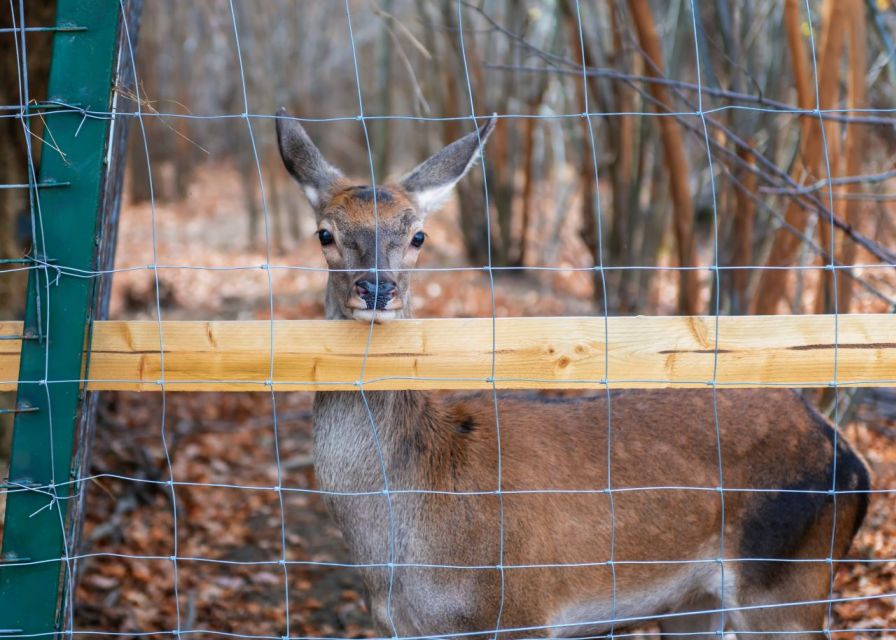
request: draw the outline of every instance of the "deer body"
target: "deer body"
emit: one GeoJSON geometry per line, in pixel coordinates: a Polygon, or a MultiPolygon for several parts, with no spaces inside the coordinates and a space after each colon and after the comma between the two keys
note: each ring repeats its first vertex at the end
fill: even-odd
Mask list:
{"type": "MultiPolygon", "coordinates": [[[[828,596],[830,568],[826,562],[795,564],[747,561],[725,563],[725,597],[717,558],[824,559],[830,556],[833,507],[829,496],[816,494],[724,492],[725,540],[721,542],[722,498],[713,488],[720,486],[712,392],[679,390],[614,393],[610,400],[613,444],[608,483],[606,397],[558,401],[517,393],[499,393],[504,521],[504,607],[500,623],[504,628],[559,626],[532,630],[519,635],[582,636],[609,632],[609,619],[640,621],[689,608],[745,607],[778,602],[823,600],[828,596]],[[613,519],[608,495],[599,490],[613,488],[613,519]],[[615,559],[615,613],[613,571],[606,562],[615,559]],[[517,568],[524,565],[586,565],[517,568]]],[[[394,532],[394,569],[391,611],[386,611],[390,570],[385,566],[363,569],[372,612],[383,634],[409,635],[437,635],[494,629],[501,600],[501,577],[497,567],[500,563],[501,515],[497,489],[497,435],[491,394],[438,398],[425,392],[371,392],[366,394],[339,392],[318,394],[314,406],[316,466],[321,489],[372,496],[328,496],[327,503],[347,541],[355,563],[385,565],[390,559],[390,525],[394,532]],[[391,494],[391,523],[381,465],[368,406],[377,430],[391,494]],[[443,565],[481,567],[468,569],[419,568],[405,565],[443,565]],[[404,493],[413,489],[447,493],[404,493]]],[[[720,391],[717,398],[725,487],[825,492],[832,487],[833,428],[790,391],[720,391]]],[[[792,630],[793,619],[823,620],[824,606],[740,613],[745,630],[792,630]]],[[[839,495],[835,557],[844,557],[864,510],[864,495],[839,495]]],[[[838,437],[838,489],[867,490],[867,475],[861,459],[838,437]]]]}
{"type": "MultiPolygon", "coordinates": [[[[500,637],[578,637],[610,633],[657,618],[664,633],[704,633],[706,638],[723,628],[796,637],[822,637],[832,568],[826,559],[844,557],[866,510],[869,477],[864,463],[830,424],[793,392],[733,390],[628,391],[560,401],[524,393],[498,392],[496,404],[491,392],[449,396],[415,391],[317,393],[314,404],[315,470],[329,508],[365,581],[371,613],[383,636],[489,635],[497,628],[507,629],[500,637]],[[828,491],[834,487],[845,492],[834,501],[828,491]]],[[[317,211],[321,240],[331,272],[327,292],[327,318],[384,321],[409,315],[409,274],[421,245],[423,214],[468,170],[494,122],[434,155],[400,182],[374,189],[352,185],[324,160],[300,126],[278,119],[281,154],[317,211]]]]}

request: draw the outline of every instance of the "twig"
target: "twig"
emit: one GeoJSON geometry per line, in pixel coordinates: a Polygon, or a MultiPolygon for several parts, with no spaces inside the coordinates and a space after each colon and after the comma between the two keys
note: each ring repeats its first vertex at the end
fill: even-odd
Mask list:
{"type": "MultiPolygon", "coordinates": [[[[763,96],[743,93],[704,85],[700,87],[693,83],[668,78],[625,73],[605,68],[585,67],[584,75],[620,81],[663,85],[680,90],[695,92],[702,88],[702,92],[706,95],[760,105],[769,111],[799,115],[819,116],[814,109],[803,109],[797,106],[767,98],[763,96]]],[[[821,117],[827,121],[874,125],[887,125],[896,127],[896,118],[873,116],[857,116],[843,115],[843,111],[850,112],[849,108],[835,110],[820,110],[821,117]]],[[[510,71],[540,73],[552,73],[580,78],[583,74],[583,70],[539,67],[520,65],[485,63],[483,68],[499,71],[510,71]]]]}
{"type": "Polygon", "coordinates": [[[798,188],[786,188],[764,187],[758,189],[764,193],[773,194],[798,195],[812,193],[823,189],[829,186],[835,186],[855,184],[870,184],[882,182],[892,178],[896,178],[896,169],[874,174],[847,176],[836,178],[822,179],[810,185],[802,186],[798,188]]]}

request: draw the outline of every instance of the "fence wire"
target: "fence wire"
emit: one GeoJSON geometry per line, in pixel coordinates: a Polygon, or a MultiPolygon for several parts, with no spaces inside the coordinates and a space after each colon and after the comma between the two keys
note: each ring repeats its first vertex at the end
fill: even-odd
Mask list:
{"type": "MultiPolygon", "coordinates": [[[[855,228],[845,229],[836,214],[835,200],[842,197],[890,199],[893,194],[835,194],[834,187],[851,183],[880,184],[896,176],[896,170],[860,176],[833,177],[826,133],[826,122],[896,126],[896,108],[821,108],[813,8],[808,0],[803,8],[807,24],[815,95],[815,108],[803,109],[767,98],[703,85],[700,27],[698,25],[699,2],[687,0],[696,69],[695,84],[660,77],[628,77],[609,68],[601,76],[662,83],[677,92],[678,99],[693,105],[684,92],[697,95],[693,110],[670,110],[669,105],[658,105],[658,111],[596,111],[589,100],[589,78],[592,75],[585,56],[587,46],[580,0],[574,0],[575,17],[581,56],[576,69],[564,66],[552,72],[578,75],[584,102],[580,113],[495,113],[497,119],[582,120],[588,133],[588,151],[594,172],[593,192],[596,263],[589,267],[523,264],[523,266],[494,265],[487,165],[480,138],[477,170],[482,173],[487,264],[469,267],[414,267],[388,270],[414,272],[482,272],[488,280],[491,314],[491,374],[482,381],[490,385],[497,453],[493,490],[439,491],[420,487],[397,487],[390,479],[382,430],[389,426],[377,423],[376,412],[370,407],[368,385],[386,380],[411,380],[400,376],[368,377],[367,366],[376,325],[371,319],[363,357],[356,378],[332,383],[354,385],[365,409],[381,475],[382,490],[329,491],[284,485],[280,422],[276,391],[280,385],[300,386],[303,381],[282,381],[276,374],[274,273],[341,271],[304,265],[278,264],[272,254],[272,227],[262,170],[262,159],[256,141],[255,127],[273,127],[273,115],[253,112],[240,35],[240,3],[226,0],[225,17],[232,24],[232,45],[237,60],[242,113],[203,114],[144,110],[143,84],[137,74],[135,44],[125,22],[123,53],[131,58],[136,93],[134,112],[100,111],[76,105],[47,101],[37,104],[28,90],[26,34],[46,28],[46,25],[26,25],[24,0],[8,0],[14,21],[0,36],[10,33],[15,41],[20,103],[0,106],[0,120],[10,118],[20,121],[27,148],[27,183],[0,184],[0,189],[27,189],[32,237],[46,223],[39,201],[41,190],[59,185],[39,184],[32,147],[32,118],[51,119],[56,113],[78,113],[85,119],[131,119],[147,166],[153,264],[87,272],[49,261],[40,247],[24,266],[13,266],[3,272],[9,273],[38,270],[45,298],[58,278],[96,278],[145,269],[152,273],[161,373],[157,385],[162,399],[158,430],[168,479],[156,480],[106,472],[73,479],[53,478],[48,485],[16,486],[8,482],[1,493],[35,492],[47,498],[45,508],[57,510],[63,536],[67,536],[65,501],[78,498],[90,483],[109,478],[168,489],[172,513],[171,552],[169,555],[81,552],[71,546],[67,537],[62,558],[18,562],[17,566],[63,562],[67,613],[63,632],[68,636],[269,638],[303,640],[304,636],[291,633],[290,567],[381,569],[388,573],[388,594],[385,602],[385,615],[393,638],[422,639],[490,635],[493,639],[542,637],[545,635],[572,636],[582,626],[607,627],[608,632],[586,637],[610,638],[640,637],[630,627],[661,620],[704,613],[719,616],[716,634],[722,635],[733,613],[824,604],[829,610],[824,629],[772,631],[779,635],[813,633],[894,634],[892,627],[833,629],[829,626],[833,604],[896,599],[896,591],[864,596],[839,597],[834,588],[834,563],[883,564],[896,562],[896,558],[836,557],[837,497],[860,493],[889,497],[896,488],[838,489],[837,478],[838,430],[834,431],[831,490],[793,489],[784,487],[741,487],[726,482],[718,407],[718,388],[753,384],[756,381],[718,382],[722,275],[727,272],[786,270],[830,274],[833,306],[833,375],[829,386],[837,393],[839,344],[838,282],[841,276],[854,280],[870,294],[896,310],[896,299],[866,278],[865,273],[896,269],[896,252],[865,237],[855,228]],[[497,317],[495,274],[508,271],[595,273],[604,293],[599,303],[604,318],[603,345],[609,345],[607,274],[618,271],[704,272],[710,276],[715,294],[712,296],[714,372],[710,380],[693,379],[711,391],[718,483],[712,486],[613,486],[613,381],[635,382],[623,376],[611,376],[608,346],[603,350],[603,375],[587,381],[602,386],[606,400],[606,486],[524,489],[504,487],[501,438],[512,437],[502,433],[498,382],[512,380],[497,376],[497,317]],[[168,390],[179,383],[166,380],[162,272],[187,270],[230,272],[264,272],[267,284],[270,353],[268,381],[239,381],[239,384],[258,384],[271,396],[272,461],[276,469],[276,485],[194,482],[175,478],[168,421],[168,390]],[[628,115],[640,118],[672,118],[700,138],[706,157],[711,192],[712,263],[705,265],[606,265],[601,189],[602,145],[592,119],[628,115]],[[264,231],[264,264],[217,266],[160,262],[155,187],[152,180],[152,138],[146,133],[148,119],[237,120],[244,121],[261,198],[264,231]],[[712,134],[722,126],[713,117],[734,110],[817,117],[822,138],[825,176],[810,186],[797,183],[775,166],[762,167],[773,179],[764,194],[786,194],[827,221],[829,232],[826,248],[812,234],[790,227],[805,247],[824,262],[786,266],[752,264],[747,266],[721,265],[716,174],[724,170],[730,180],[736,180],[726,164],[721,170],[713,158],[731,160],[731,151],[719,147],[712,134]],[[507,563],[505,556],[505,497],[519,495],[581,495],[607,496],[610,516],[608,558],[590,562],[507,563]],[[176,628],[119,630],[77,628],[73,564],[89,558],[171,562],[176,628]],[[628,560],[616,556],[616,496],[632,492],[718,494],[722,524],[719,529],[717,557],[628,560]],[[279,553],[275,558],[244,561],[181,554],[179,546],[183,517],[178,506],[178,487],[216,488],[241,492],[275,492],[278,503],[279,553]],[[178,576],[184,565],[280,567],[283,585],[283,633],[280,636],[185,627],[178,576]],[[467,564],[401,562],[397,548],[401,525],[394,504],[397,496],[445,495],[459,498],[494,497],[498,501],[497,554],[492,563],[467,564]],[[734,557],[728,549],[725,522],[726,497],[743,493],[778,495],[785,493],[830,496],[834,506],[829,554],[819,558],[734,557]],[[388,555],[378,563],[294,560],[288,557],[285,493],[383,501],[388,521],[388,555]],[[456,632],[415,636],[400,632],[394,617],[396,571],[408,569],[498,572],[500,587],[493,626],[456,632]],[[551,568],[606,567],[611,572],[611,614],[605,619],[508,627],[502,620],[505,612],[505,582],[507,572],[551,568]],[[709,566],[717,568],[719,578],[719,606],[700,610],[644,616],[620,615],[617,606],[617,566],[668,565],[709,566]],[[821,564],[830,567],[830,594],[824,600],[768,601],[757,605],[738,603],[726,598],[733,588],[733,567],[746,563],[821,564]],[[879,260],[860,264],[839,264],[836,233],[843,233],[879,260]],[[751,102],[704,107],[704,95],[751,102]],[[60,497],[59,488],[73,488],[69,497],[60,497]],[[687,124],[685,120],[693,117],[699,124],[687,124]]],[[[453,121],[469,123],[476,129],[490,117],[484,100],[476,100],[464,34],[466,13],[472,10],[463,0],[456,0],[454,9],[469,115],[445,116],[370,114],[363,103],[362,67],[353,28],[353,0],[344,0],[345,42],[332,45],[350,47],[358,114],[320,118],[296,116],[298,122],[357,122],[360,127],[373,187],[376,255],[378,261],[380,239],[377,175],[368,123],[401,119],[435,124],[453,121]]],[[[43,385],[49,398],[55,384],[76,382],[44,379],[19,381],[19,384],[43,385]]],[[[783,229],[790,225],[782,216],[754,193],[754,202],[778,219],[783,229]]],[[[0,630],[0,637],[34,637],[55,634],[22,634],[0,630]]],[[[841,419],[839,402],[833,402],[833,423],[839,427],[841,419]]],[[[514,378],[548,387],[557,382],[549,380],[514,378]]],[[[378,286],[381,270],[379,263],[372,270],[378,286]]],[[[76,381],[84,384],[101,381],[87,376],[76,381]]],[[[646,92],[638,89],[645,101],[657,104],[646,92]]],[[[47,305],[41,307],[41,314],[57,313],[47,305]]],[[[669,633],[673,636],[706,635],[706,633],[669,633]]],[[[46,351],[45,371],[49,370],[49,348],[46,351]]],[[[118,0],[123,14],[126,0],[118,0]]],[[[53,416],[49,416],[52,443],[53,416]]]]}

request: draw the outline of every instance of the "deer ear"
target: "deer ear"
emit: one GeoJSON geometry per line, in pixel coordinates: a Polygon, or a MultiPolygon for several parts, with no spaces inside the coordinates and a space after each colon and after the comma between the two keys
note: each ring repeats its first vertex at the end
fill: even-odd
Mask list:
{"type": "Polygon", "coordinates": [[[447,146],[416,167],[400,181],[401,186],[414,198],[421,213],[427,213],[444,203],[454,186],[468,171],[479,156],[480,148],[484,145],[495,126],[497,118],[493,115],[482,127],[447,146]]]}
{"type": "Polygon", "coordinates": [[[316,211],[333,183],[342,178],[342,174],[334,167],[328,163],[302,127],[298,122],[289,118],[285,109],[281,107],[277,112],[276,125],[279,148],[282,159],[286,168],[304,190],[306,197],[316,211]]]}

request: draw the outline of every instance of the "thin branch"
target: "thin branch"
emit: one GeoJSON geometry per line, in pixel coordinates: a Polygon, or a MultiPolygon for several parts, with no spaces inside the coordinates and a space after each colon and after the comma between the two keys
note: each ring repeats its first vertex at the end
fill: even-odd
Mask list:
{"type": "MultiPolygon", "coordinates": [[[[647,76],[625,73],[606,68],[586,67],[584,74],[590,77],[598,77],[612,80],[650,84],[660,84],[680,90],[695,92],[702,89],[704,95],[760,105],[763,110],[790,114],[820,116],[812,109],[803,109],[797,106],[760,96],[711,87],[665,77],[647,76]]],[[[886,125],[896,127],[896,118],[872,116],[857,116],[843,115],[842,111],[851,112],[851,109],[821,111],[820,115],[826,121],[873,125],[886,125]]],[[[484,63],[484,68],[493,70],[567,75],[582,78],[583,70],[553,68],[519,65],[484,63]]],[[[745,108],[747,107],[730,106],[724,108],[745,108]]]]}
{"type": "Polygon", "coordinates": [[[766,187],[760,188],[760,192],[771,194],[799,195],[816,192],[831,186],[835,186],[861,184],[871,184],[883,182],[892,178],[896,177],[896,168],[888,171],[874,174],[863,175],[845,176],[837,178],[820,180],[810,185],[806,185],[798,188],[782,188],[766,187]]]}

